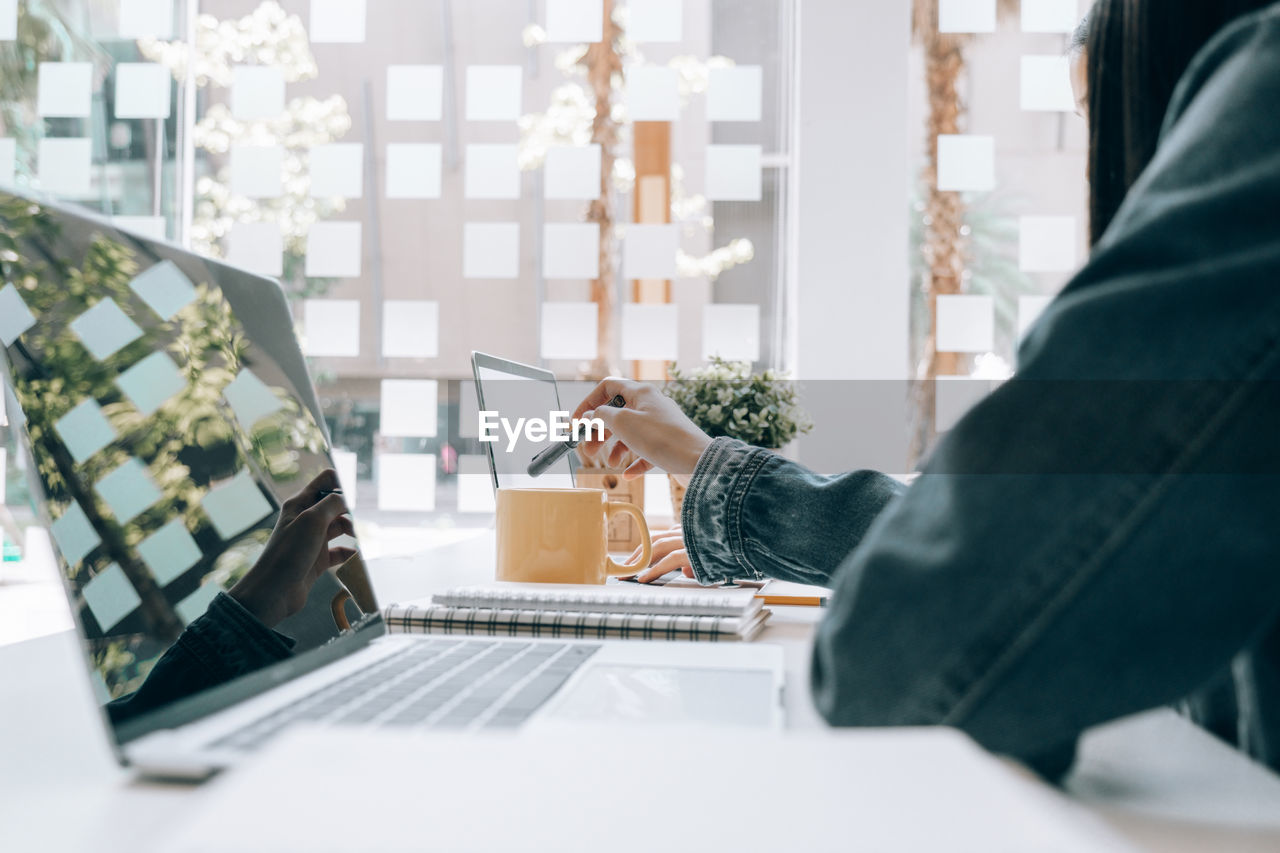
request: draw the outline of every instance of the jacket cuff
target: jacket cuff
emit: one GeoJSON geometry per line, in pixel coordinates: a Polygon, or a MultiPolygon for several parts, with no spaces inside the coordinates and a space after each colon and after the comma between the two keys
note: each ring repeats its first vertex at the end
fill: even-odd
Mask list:
{"type": "Polygon", "coordinates": [[[755,577],[757,572],[745,561],[741,529],[742,503],[755,477],[770,456],[770,452],[730,438],[717,438],[705,450],[696,467],[685,495],[681,515],[681,525],[687,553],[696,578],[700,584],[708,585],[740,577],[755,577]]]}

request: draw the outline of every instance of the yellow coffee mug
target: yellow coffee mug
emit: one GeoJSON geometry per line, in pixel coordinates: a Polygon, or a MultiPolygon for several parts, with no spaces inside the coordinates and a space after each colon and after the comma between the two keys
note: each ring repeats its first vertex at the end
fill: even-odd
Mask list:
{"type": "Polygon", "coordinates": [[[603,584],[609,575],[628,574],[648,565],[653,551],[648,529],[642,511],[632,504],[608,501],[606,492],[595,489],[522,489],[500,488],[497,493],[497,581],[530,583],[603,584]],[[617,513],[631,514],[639,526],[643,539],[641,558],[633,565],[622,565],[610,558],[607,547],[609,522],[617,513]]]}

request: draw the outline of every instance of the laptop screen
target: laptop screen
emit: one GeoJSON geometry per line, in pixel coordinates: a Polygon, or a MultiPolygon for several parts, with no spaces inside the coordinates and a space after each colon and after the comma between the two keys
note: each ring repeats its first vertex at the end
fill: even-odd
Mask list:
{"type": "Polygon", "coordinates": [[[576,455],[568,452],[546,471],[535,477],[528,473],[530,464],[536,456],[554,444],[550,434],[559,419],[569,414],[562,406],[555,377],[550,371],[480,353],[473,353],[473,361],[480,409],[477,430],[486,449],[495,488],[573,488],[576,455]],[[531,431],[530,424],[538,425],[531,431]]]}
{"type": "Polygon", "coordinates": [[[273,282],[119,230],[98,218],[0,192],[0,357],[20,413],[20,433],[31,458],[31,488],[48,522],[97,693],[118,730],[162,708],[330,643],[378,611],[366,571],[342,523],[325,529],[316,561],[286,586],[261,573],[275,564],[261,558],[285,501],[301,492],[308,507],[322,498],[315,478],[332,465],[324,422],[282,290],[273,282]],[[259,577],[252,602],[243,590],[259,577]]]}

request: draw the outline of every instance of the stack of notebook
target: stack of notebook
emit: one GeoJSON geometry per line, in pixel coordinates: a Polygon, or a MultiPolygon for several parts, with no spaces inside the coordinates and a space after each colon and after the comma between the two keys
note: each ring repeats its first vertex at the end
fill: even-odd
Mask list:
{"type": "Polygon", "coordinates": [[[769,614],[752,590],[714,591],[671,591],[640,589],[622,591],[617,587],[535,584],[505,584],[492,586],[458,588],[433,596],[429,602],[391,605],[384,614],[390,630],[404,632],[594,638],[624,638],[654,640],[747,641],[758,635],[769,614]]]}

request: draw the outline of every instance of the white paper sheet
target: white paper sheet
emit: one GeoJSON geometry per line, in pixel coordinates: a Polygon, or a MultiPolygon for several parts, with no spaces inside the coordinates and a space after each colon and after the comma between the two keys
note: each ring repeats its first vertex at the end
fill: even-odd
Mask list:
{"type": "Polygon", "coordinates": [[[683,0],[631,0],[628,5],[629,19],[626,34],[630,40],[641,43],[672,43],[681,41],[683,34],[683,0]]]}
{"type": "Polygon", "coordinates": [[[1019,266],[1022,271],[1036,273],[1062,273],[1075,271],[1079,265],[1078,250],[1077,218],[1070,216],[1024,216],[1019,219],[1019,266]]]}
{"type": "Polygon", "coordinates": [[[79,404],[55,423],[55,429],[76,464],[83,464],[116,439],[117,435],[114,429],[104,415],[101,408],[95,400],[89,399],[79,404]]]}
{"type": "Polygon", "coordinates": [[[443,70],[442,66],[420,65],[393,65],[387,67],[387,120],[392,121],[440,121],[443,114],[443,70]]]}
{"type": "Polygon", "coordinates": [[[16,140],[12,138],[0,139],[0,188],[14,187],[15,183],[16,163],[16,140]]]}
{"type": "Polygon", "coordinates": [[[10,283],[0,287],[0,344],[6,347],[10,346],[23,334],[36,325],[36,321],[16,287],[10,283]]]}
{"type": "Polygon", "coordinates": [[[543,275],[549,279],[594,279],[599,276],[600,256],[600,231],[598,223],[552,223],[544,226],[543,275]]]}
{"type": "Polygon", "coordinates": [[[602,154],[601,146],[593,144],[585,146],[553,146],[548,149],[544,165],[544,196],[548,199],[591,200],[599,198],[601,193],[602,154]]]}
{"type": "Polygon", "coordinates": [[[521,174],[518,162],[518,146],[503,144],[476,144],[466,146],[465,167],[465,197],[469,199],[518,199],[521,195],[521,174]]]}
{"type": "Polygon", "coordinates": [[[202,552],[181,518],[175,518],[140,543],[137,548],[139,555],[161,587],[165,586],[178,578],[200,561],[202,552]]]}
{"type": "Polygon", "coordinates": [[[757,145],[708,145],[706,151],[706,197],[712,201],[759,201],[762,197],[762,147],[757,145]]]}
{"type": "Polygon", "coordinates": [[[117,385],[143,415],[151,415],[172,398],[187,388],[187,383],[172,359],[165,352],[156,352],[139,362],[117,378],[117,385]]]}
{"type": "Polygon", "coordinates": [[[171,90],[173,78],[168,69],[158,63],[118,63],[115,69],[115,114],[118,119],[165,119],[171,115],[171,90]]]}
{"type": "Polygon", "coordinates": [[[18,0],[0,0],[0,41],[15,41],[17,37],[18,0]]]}
{"type": "Polygon", "coordinates": [[[436,455],[384,453],[378,456],[378,505],[380,510],[398,512],[430,512],[435,510],[436,473],[436,455]]]}
{"type": "Polygon", "coordinates": [[[466,68],[466,91],[465,116],[467,121],[517,121],[522,113],[523,83],[523,70],[521,66],[489,66],[473,65],[466,68]]]}
{"type": "Polygon", "coordinates": [[[518,223],[465,223],[464,228],[464,253],[463,276],[470,279],[516,279],[519,275],[520,227],[518,223]]]}
{"type": "Polygon", "coordinates": [[[364,173],[364,146],[359,143],[334,143],[312,147],[309,154],[310,196],[318,198],[339,198],[354,199],[363,197],[364,173]]]}
{"type": "Polygon", "coordinates": [[[111,217],[111,222],[123,231],[158,241],[167,241],[167,222],[164,216],[128,216],[122,215],[111,217]]]}
{"type": "Polygon", "coordinates": [[[627,304],[622,306],[621,353],[622,360],[660,360],[673,361],[679,358],[678,337],[678,307],[674,305],[653,305],[627,304]]]}
{"type": "Polygon", "coordinates": [[[171,39],[174,34],[174,0],[120,0],[118,26],[119,35],[126,39],[153,37],[160,39],[171,39]]]}
{"type": "Polygon", "coordinates": [[[1043,56],[1022,56],[1021,64],[1020,106],[1023,111],[1057,112],[1073,112],[1077,107],[1074,94],[1071,86],[1069,60],[1066,56],[1047,55],[1043,56]]]}
{"type": "Polygon", "coordinates": [[[90,579],[81,590],[85,602],[104,634],[110,631],[141,604],[141,599],[118,563],[112,563],[105,569],[90,579]]]}
{"type": "Polygon", "coordinates": [[[438,383],[434,380],[395,380],[382,380],[380,407],[380,434],[384,437],[405,437],[426,438],[438,435],[438,410],[439,394],[438,383]]]}
{"type": "Polygon", "coordinates": [[[73,502],[61,516],[50,525],[50,532],[65,562],[72,568],[76,567],[100,544],[101,540],[80,505],[73,502]]]}
{"type": "Polygon", "coordinates": [[[993,33],[996,28],[997,12],[996,8],[997,0],[939,0],[939,33],[993,33]]]}
{"type": "Polygon", "coordinates": [[[760,306],[752,304],[707,304],[703,310],[703,335],[702,358],[709,361],[714,355],[732,361],[758,361],[760,356],[760,306]]]}
{"type": "Polygon", "coordinates": [[[1031,296],[1019,296],[1018,301],[1018,335],[1019,339],[1023,338],[1035,322],[1054,300],[1052,296],[1033,295],[1031,296]]]}
{"type": "Polygon", "coordinates": [[[322,221],[312,224],[307,237],[305,275],[309,277],[328,278],[355,278],[361,276],[362,262],[362,224],[358,222],[334,221],[322,221]]]}
{"type": "Polygon", "coordinates": [[[309,299],[304,301],[304,332],[303,349],[306,354],[313,357],[358,357],[360,353],[360,304],[359,300],[309,299]]]}
{"type": "Polygon", "coordinates": [[[95,490],[107,505],[119,524],[126,525],[161,499],[161,493],[152,480],[145,466],[137,458],[132,458],[101,478],[95,485],[95,490]]]}
{"type": "Polygon", "coordinates": [[[1021,19],[1022,31],[1030,33],[1072,33],[1080,22],[1081,18],[1077,0],[1021,0],[1021,19]]]}
{"type": "Polygon", "coordinates": [[[482,513],[491,514],[496,511],[496,503],[491,475],[489,471],[487,457],[480,455],[461,455],[458,460],[458,511],[462,513],[482,513]]]}
{"type": "Polygon", "coordinates": [[[231,406],[240,424],[246,431],[250,431],[259,421],[281,410],[284,406],[279,397],[255,374],[246,367],[224,388],[223,395],[231,406]]]}
{"type": "Polygon", "coordinates": [[[672,279],[677,275],[677,256],[680,245],[679,225],[639,225],[633,224],[626,226],[623,242],[623,277],[627,279],[672,279]]]}
{"type": "Polygon", "coordinates": [[[210,491],[201,501],[202,508],[223,541],[230,541],[272,513],[272,508],[249,471],[245,469],[228,482],[210,491]]]}
{"type": "Polygon", "coordinates": [[[366,0],[311,0],[309,23],[308,29],[310,40],[313,44],[328,43],[360,43],[366,40],[366,23],[367,17],[366,0]]]}
{"type": "Polygon", "coordinates": [[[970,191],[981,192],[996,189],[994,137],[973,135],[939,135],[938,140],[938,189],[942,191],[970,191]]]}
{"type": "Polygon", "coordinates": [[[38,178],[41,188],[48,193],[69,198],[85,198],[91,193],[92,141],[88,138],[44,138],[38,142],[38,178]]]}
{"type": "Polygon", "coordinates": [[[707,96],[707,121],[759,122],[762,118],[763,86],[762,66],[737,66],[735,67],[710,69],[707,96]]]}
{"type": "Polygon", "coordinates": [[[260,275],[278,277],[283,274],[283,237],[279,225],[274,222],[238,222],[233,225],[227,237],[227,262],[260,275]]]}
{"type": "Polygon", "coordinates": [[[626,104],[629,117],[633,121],[674,121],[679,118],[680,106],[677,70],[665,67],[632,65],[626,70],[626,104]]]}
{"type": "Polygon", "coordinates": [[[437,199],[441,197],[442,187],[442,147],[438,144],[391,144],[387,146],[386,169],[386,198],[391,199],[437,199]]]}
{"type": "Polygon", "coordinates": [[[283,194],[283,177],[285,150],[282,146],[254,145],[233,145],[230,150],[229,160],[231,176],[230,185],[232,193],[253,199],[277,198],[283,194]]]}
{"type": "Polygon", "coordinates": [[[338,449],[333,449],[331,454],[338,477],[348,509],[353,510],[357,509],[358,457],[356,452],[338,449]]]}
{"type": "Polygon", "coordinates": [[[567,43],[593,43],[601,41],[603,37],[603,3],[599,0],[546,0],[546,24],[545,29],[547,41],[552,44],[567,43]]]}
{"type": "Polygon", "coordinates": [[[216,583],[210,582],[202,585],[194,592],[175,605],[175,610],[185,625],[189,625],[204,614],[215,598],[224,590],[216,583]]]}
{"type": "Polygon", "coordinates": [[[101,300],[70,323],[71,328],[94,358],[100,361],[108,358],[143,335],[142,329],[109,297],[101,300]]]}
{"type": "Polygon", "coordinates": [[[439,303],[434,301],[416,300],[386,300],[383,304],[383,356],[389,358],[436,358],[439,354],[439,303]]]}
{"type": "Polygon", "coordinates": [[[237,66],[232,69],[233,76],[230,97],[230,109],[234,118],[246,121],[278,118],[286,109],[286,83],[281,69],[270,66],[237,66]]]}
{"type": "Polygon", "coordinates": [[[129,285],[157,315],[167,320],[172,317],[196,298],[195,287],[182,271],[171,261],[166,260],[150,267],[135,278],[129,285]]]}
{"type": "Polygon", "coordinates": [[[86,62],[41,62],[38,67],[37,102],[37,115],[44,117],[64,117],[81,118],[90,116],[92,102],[92,84],[93,64],[86,62]]]}
{"type": "Polygon", "coordinates": [[[572,303],[568,302],[543,303],[541,311],[541,336],[540,352],[543,359],[594,360],[598,355],[598,326],[599,306],[593,302],[572,303]]]}
{"type": "Polygon", "coordinates": [[[991,297],[979,295],[953,295],[937,297],[937,350],[943,352],[985,353],[994,349],[994,303],[991,297]]]}

